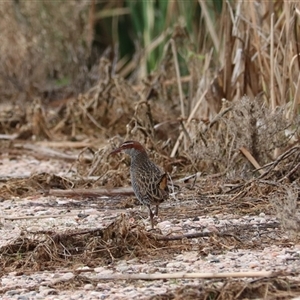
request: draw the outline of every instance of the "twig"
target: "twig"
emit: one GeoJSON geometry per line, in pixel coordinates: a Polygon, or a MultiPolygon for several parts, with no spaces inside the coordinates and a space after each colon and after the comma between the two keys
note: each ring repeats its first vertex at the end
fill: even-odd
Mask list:
{"type": "MultiPolygon", "coordinates": [[[[13,216],[0,215],[0,219],[13,221],[14,220],[34,220],[52,218],[66,218],[79,216],[79,212],[76,213],[62,214],[45,215],[27,216],[21,216],[11,217],[13,216]]],[[[105,209],[105,211],[107,214],[108,212],[110,216],[113,217],[113,214],[120,213],[126,213],[126,209],[105,209]]],[[[89,213],[86,215],[94,215],[98,216],[100,214],[96,213],[89,213]]]]}
{"type": "Polygon", "coordinates": [[[134,195],[134,193],[132,187],[127,187],[127,188],[101,189],[88,189],[90,190],[84,189],[76,189],[64,190],[52,189],[46,192],[49,195],[65,197],[72,197],[76,196],[87,197],[111,196],[121,195],[125,196],[129,196],[134,195]]]}
{"type": "Polygon", "coordinates": [[[18,136],[18,134],[0,134],[0,140],[13,140],[17,138],[18,136]]]}
{"type": "MultiPolygon", "coordinates": [[[[84,282],[92,282],[96,285],[100,280],[149,280],[174,279],[202,279],[245,278],[276,278],[282,276],[296,276],[295,272],[289,272],[281,271],[277,272],[267,271],[259,271],[237,272],[233,272],[215,273],[211,272],[203,273],[199,272],[195,273],[177,272],[179,273],[166,273],[144,274],[143,273],[137,274],[121,274],[101,275],[93,269],[82,269],[76,270],[70,269],[68,270],[60,270],[59,273],[72,273],[77,275],[76,278],[84,282]],[[82,275],[77,274],[92,272],[98,275],[95,279],[82,275]]],[[[60,277],[50,281],[43,282],[44,286],[47,282],[47,286],[55,286],[55,284],[71,282],[75,280],[73,275],[68,278],[64,279],[60,277]]],[[[11,286],[0,289],[0,293],[3,294],[11,290],[16,290],[22,288],[18,285],[11,286]]],[[[40,283],[37,284],[30,287],[32,289],[37,289],[40,287],[40,283]]],[[[32,271],[28,272],[25,271],[21,274],[32,274],[32,271]]]]}
{"type": "Polygon", "coordinates": [[[278,183],[274,181],[264,180],[258,180],[259,183],[265,184],[278,187],[280,185],[278,183]]]}
{"type": "Polygon", "coordinates": [[[208,126],[205,128],[204,133],[206,132],[215,124],[227,113],[233,109],[233,106],[232,105],[220,111],[208,125],[208,126]]]}
{"type": "MultiPolygon", "coordinates": [[[[276,107],[275,90],[275,76],[274,67],[275,63],[274,58],[274,13],[272,13],[271,16],[271,30],[270,34],[271,38],[270,43],[270,88],[271,104],[272,112],[274,113],[276,107]]],[[[275,152],[275,154],[278,150],[276,147],[275,152]]]]}
{"type": "Polygon", "coordinates": [[[287,158],[293,154],[295,152],[300,150],[300,146],[298,145],[289,149],[283,153],[279,156],[278,156],[276,160],[261,167],[262,169],[267,167],[270,166],[270,169],[266,171],[266,173],[270,171],[270,170],[275,168],[279,163],[281,161],[287,158]]]}
{"type": "Polygon", "coordinates": [[[104,131],[105,130],[95,119],[87,110],[83,105],[79,104],[80,107],[84,113],[97,128],[104,131]]]}
{"type": "MultiPolygon", "coordinates": [[[[50,157],[54,158],[61,159],[69,161],[75,161],[79,158],[78,157],[77,155],[72,155],[63,153],[46,147],[42,147],[32,144],[23,144],[25,145],[19,144],[15,144],[14,147],[23,149],[32,150],[34,155],[38,154],[37,153],[46,157],[50,157]]],[[[85,156],[84,158],[86,161],[90,161],[93,159],[89,156],[85,156]]]]}
{"type": "MultiPolygon", "coordinates": [[[[60,176],[63,180],[64,179],[74,182],[82,181],[83,180],[88,181],[92,181],[97,182],[95,181],[99,180],[99,176],[87,176],[79,178],[74,178],[74,176],[72,175],[67,174],[62,177],[60,176]]],[[[6,176],[0,177],[0,182],[6,182],[10,180],[24,180],[28,179],[32,177],[31,175],[8,175],[10,176],[6,176]]],[[[51,175],[50,173],[46,173],[44,174],[51,175]]]]}
{"type": "MultiPolygon", "coordinates": [[[[249,181],[239,185],[226,192],[226,194],[230,193],[241,188],[244,188],[250,185],[254,182],[256,181],[260,181],[261,179],[266,177],[280,162],[294,154],[295,152],[300,150],[300,146],[298,145],[289,149],[278,157],[276,160],[261,167],[255,170],[256,171],[257,171],[270,167],[258,177],[250,180],[249,181]]],[[[279,182],[283,181],[283,180],[292,174],[298,169],[299,163],[289,172],[289,173],[278,181],[279,182]]],[[[235,195],[231,201],[237,198],[243,191],[235,195]]]]}
{"type": "Polygon", "coordinates": [[[287,174],[278,181],[278,182],[282,182],[283,181],[289,177],[298,170],[299,170],[300,166],[300,163],[298,163],[292,170],[287,173],[289,174],[287,174]]]}
{"type": "Polygon", "coordinates": [[[197,172],[197,173],[190,175],[187,176],[183,178],[179,179],[173,182],[176,182],[174,183],[185,182],[189,180],[189,179],[193,179],[201,176],[202,172],[197,172]]]}
{"type": "Polygon", "coordinates": [[[90,147],[94,145],[94,144],[91,140],[87,139],[86,140],[80,141],[39,141],[35,142],[36,145],[45,147],[58,148],[62,148],[64,149],[69,148],[73,149],[76,148],[80,148],[90,147]]]}
{"type": "Polygon", "coordinates": [[[180,100],[181,113],[181,117],[184,119],[185,117],[184,104],[182,87],[181,82],[181,80],[179,66],[177,55],[175,42],[174,39],[171,39],[170,44],[171,42],[172,53],[173,51],[174,62],[176,73],[177,82],[179,94],[180,100]]]}
{"type": "Polygon", "coordinates": [[[180,235],[166,236],[151,234],[151,237],[154,237],[156,240],[161,241],[172,241],[176,240],[189,239],[203,237],[216,236],[223,237],[227,236],[235,238],[238,241],[242,243],[242,240],[238,238],[238,237],[231,233],[227,232],[220,233],[216,232],[194,232],[196,233],[184,234],[180,235]]]}
{"type": "Polygon", "coordinates": [[[60,214],[54,215],[48,215],[30,216],[21,216],[15,217],[0,215],[0,219],[9,220],[11,221],[16,220],[22,220],[39,219],[54,218],[69,217],[73,217],[77,215],[78,215],[78,213],[74,213],[72,214],[64,215],[60,214]]]}
{"type": "MultiPolygon", "coordinates": [[[[220,46],[220,41],[218,37],[218,35],[215,28],[216,28],[214,24],[210,15],[210,10],[207,6],[209,2],[207,2],[203,0],[198,0],[199,4],[201,8],[201,12],[203,15],[204,19],[206,23],[207,29],[209,33],[214,45],[214,49],[218,49],[218,51],[221,51],[220,46]]],[[[223,62],[221,59],[222,55],[219,56],[220,62],[220,63],[224,63],[223,62]]]]}
{"type": "MultiPolygon", "coordinates": [[[[245,183],[232,188],[232,189],[226,192],[226,194],[232,193],[232,192],[241,188],[243,188],[249,185],[253,182],[254,182],[254,179],[251,180],[245,183]]],[[[244,193],[245,193],[247,192],[243,190],[241,191],[232,198],[230,200],[231,202],[240,196],[244,193]]]]}
{"type": "MultiPolygon", "coordinates": [[[[202,103],[205,98],[206,95],[208,91],[208,87],[201,96],[197,103],[190,114],[187,121],[186,126],[190,123],[199,107],[202,103]]],[[[177,140],[171,153],[170,157],[174,157],[177,151],[181,141],[184,135],[184,134],[181,130],[181,132],[177,140]]]]}
{"type": "Polygon", "coordinates": [[[68,237],[78,236],[83,235],[89,234],[93,235],[98,234],[96,235],[101,236],[103,235],[103,231],[107,228],[94,228],[96,229],[91,229],[81,230],[73,232],[59,233],[52,231],[48,230],[44,230],[34,231],[35,232],[28,231],[28,233],[38,235],[45,235],[52,236],[53,240],[54,240],[57,242],[68,237]]]}
{"type": "Polygon", "coordinates": [[[213,273],[214,272],[206,273],[188,273],[184,272],[172,273],[147,274],[115,274],[98,276],[99,280],[147,280],[170,279],[175,279],[198,278],[204,279],[223,278],[242,278],[265,277],[276,277],[281,275],[287,275],[283,272],[261,271],[252,271],[248,272],[235,272],[213,273]]]}
{"type": "Polygon", "coordinates": [[[243,154],[250,162],[258,171],[261,175],[265,173],[264,171],[260,169],[260,166],[256,160],[251,154],[245,147],[242,147],[239,149],[243,154]]]}
{"type": "MultiPolygon", "coordinates": [[[[289,149],[285,152],[279,156],[278,156],[276,160],[270,164],[266,165],[271,167],[264,173],[257,178],[260,179],[264,177],[273,169],[283,160],[291,156],[295,152],[300,150],[300,146],[296,146],[289,149]]],[[[265,166],[261,167],[264,168],[265,168],[265,166]]]]}
{"type": "MultiPolygon", "coordinates": [[[[174,63],[176,72],[177,83],[179,94],[180,100],[181,114],[181,118],[184,119],[185,119],[185,111],[183,95],[180,73],[178,60],[177,55],[176,47],[174,39],[170,39],[172,40],[170,41],[174,59],[174,63]]],[[[181,123],[183,130],[182,132],[187,133],[185,130],[185,128],[183,122],[181,122],[181,123]]],[[[185,138],[184,143],[184,150],[186,150],[187,149],[186,140],[185,138]]]]}

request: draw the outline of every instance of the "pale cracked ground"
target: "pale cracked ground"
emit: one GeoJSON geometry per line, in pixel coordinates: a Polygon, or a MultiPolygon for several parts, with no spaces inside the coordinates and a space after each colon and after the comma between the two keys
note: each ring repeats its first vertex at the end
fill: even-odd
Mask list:
{"type": "MultiPolygon", "coordinates": [[[[174,255],[167,260],[154,257],[145,260],[137,258],[127,260],[117,260],[114,264],[99,267],[84,273],[85,276],[96,279],[104,275],[121,274],[192,272],[227,272],[258,271],[262,270],[277,271],[283,270],[291,271],[300,269],[300,245],[290,244],[291,245],[277,246],[271,245],[258,251],[237,249],[228,251],[218,255],[209,254],[203,259],[197,251],[187,251],[174,255]]],[[[28,275],[23,275],[14,273],[6,274],[1,278],[0,285],[1,299],[18,299],[22,300],[31,299],[146,299],[154,295],[159,295],[183,285],[198,285],[202,280],[196,279],[160,280],[146,281],[139,280],[125,281],[107,281],[99,280],[97,285],[87,284],[80,289],[57,290],[49,288],[49,284],[66,281],[75,276],[72,270],[58,270],[54,272],[39,272],[28,275]]],[[[44,229],[62,231],[68,229],[98,228],[102,226],[106,226],[118,216],[121,210],[101,210],[93,203],[83,210],[74,208],[70,209],[62,208],[62,204],[78,200],[67,199],[50,196],[46,197],[41,196],[23,199],[13,198],[1,198],[0,207],[0,248],[18,237],[22,230],[32,231],[44,229]],[[77,217],[81,214],[89,215],[84,219],[77,217]],[[33,216],[45,216],[45,218],[37,219],[33,216]],[[17,220],[8,218],[25,217],[17,220]],[[51,217],[58,214],[60,217],[51,217]]],[[[184,218],[175,222],[176,216],[172,219],[162,220],[157,225],[165,235],[171,232],[180,233],[190,233],[199,227],[210,230],[231,224],[263,224],[276,220],[265,212],[257,216],[245,216],[241,217],[233,214],[229,215],[205,216],[199,211],[198,218],[184,218]]],[[[46,172],[63,176],[68,172],[71,164],[50,160],[41,162],[32,157],[22,157],[11,160],[2,155],[0,162],[0,179],[10,177],[29,176],[34,173],[46,172]]],[[[161,207],[162,211],[169,204],[165,203],[161,207]]],[[[81,265],[80,269],[89,269],[81,265]]],[[[197,245],[198,239],[192,240],[197,245]]],[[[4,184],[1,180],[0,184],[4,184]]]]}

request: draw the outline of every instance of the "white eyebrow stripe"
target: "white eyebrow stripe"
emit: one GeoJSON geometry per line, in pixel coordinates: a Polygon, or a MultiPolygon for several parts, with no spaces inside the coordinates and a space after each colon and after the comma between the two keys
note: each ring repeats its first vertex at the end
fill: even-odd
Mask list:
{"type": "Polygon", "coordinates": [[[125,142],[124,141],[123,146],[126,145],[133,145],[135,143],[133,142],[125,142]]]}

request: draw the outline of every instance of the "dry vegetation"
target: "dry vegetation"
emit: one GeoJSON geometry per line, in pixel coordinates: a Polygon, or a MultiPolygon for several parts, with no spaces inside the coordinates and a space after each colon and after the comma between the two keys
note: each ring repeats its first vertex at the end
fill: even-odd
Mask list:
{"type": "MultiPolygon", "coordinates": [[[[234,211],[241,214],[256,214],[262,211],[278,215],[283,232],[288,231],[291,241],[299,243],[300,218],[299,213],[300,173],[300,47],[300,4],[285,1],[259,2],[252,1],[226,2],[214,27],[207,16],[207,1],[199,1],[203,14],[201,21],[205,29],[196,39],[187,30],[181,21],[168,30],[168,35],[160,41],[155,40],[149,47],[164,46],[160,68],[141,80],[139,64],[144,64],[146,52],[137,50],[137,58],[127,65],[104,54],[92,67],[88,67],[91,50],[91,26],[94,2],[68,1],[60,4],[60,11],[52,1],[29,1],[22,5],[17,1],[0,3],[0,22],[1,41],[0,50],[0,133],[2,155],[10,157],[26,154],[43,159],[51,157],[73,161],[73,177],[62,178],[53,174],[36,174],[29,178],[3,178],[0,187],[0,197],[27,196],[56,189],[80,189],[111,188],[129,185],[127,158],[109,158],[108,153],[123,140],[134,139],[144,144],[155,161],[166,169],[181,192],[182,207],[166,211],[164,217],[175,215],[194,217],[200,209],[208,214],[234,211]],[[193,207],[184,204],[184,200],[201,200],[193,207]],[[180,180],[194,174],[191,179],[180,180]],[[186,75],[179,74],[185,68],[186,75]],[[214,203],[209,197],[214,196],[214,203]]],[[[107,264],[107,260],[137,256],[147,256],[152,250],[171,242],[148,232],[142,227],[129,226],[127,217],[121,216],[111,226],[86,232],[27,232],[12,244],[1,249],[1,275],[12,270],[27,272],[31,270],[47,270],[52,266],[69,267],[78,262],[85,264],[91,256],[95,265],[107,264]],[[70,256],[64,258],[60,242],[63,237],[70,256]],[[76,254],[71,251],[81,249],[76,254]]],[[[241,281],[228,280],[228,289],[219,290],[212,283],[200,290],[183,286],[163,299],[235,299],[254,296],[263,297],[266,285],[270,287],[268,296],[281,295],[281,299],[289,299],[286,286],[299,295],[299,282],[284,276],[280,279],[276,278],[259,280],[246,287],[241,281]]],[[[259,246],[245,243],[252,229],[229,229],[236,239],[219,235],[217,244],[210,243],[211,249],[222,249],[222,245],[237,243],[237,247],[254,248],[259,246]]],[[[192,246],[187,242],[175,241],[171,251],[178,251],[192,246]]],[[[125,207],[132,205],[125,201],[118,205],[125,207]]],[[[266,243],[278,243],[270,238],[266,243]]]]}

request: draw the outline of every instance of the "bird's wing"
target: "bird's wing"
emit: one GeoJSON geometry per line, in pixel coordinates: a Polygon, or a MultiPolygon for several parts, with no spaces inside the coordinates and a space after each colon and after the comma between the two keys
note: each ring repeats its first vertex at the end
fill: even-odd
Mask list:
{"type": "Polygon", "coordinates": [[[159,182],[159,189],[168,193],[169,192],[168,185],[168,177],[167,173],[163,173],[165,174],[162,174],[160,179],[159,182]]]}
{"type": "Polygon", "coordinates": [[[144,182],[142,189],[140,190],[142,197],[142,199],[146,202],[144,203],[149,203],[153,202],[155,203],[159,203],[166,199],[168,196],[169,190],[168,192],[167,178],[168,178],[166,173],[162,174],[156,173],[158,174],[153,174],[152,180],[148,182],[144,182]]]}

